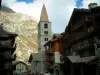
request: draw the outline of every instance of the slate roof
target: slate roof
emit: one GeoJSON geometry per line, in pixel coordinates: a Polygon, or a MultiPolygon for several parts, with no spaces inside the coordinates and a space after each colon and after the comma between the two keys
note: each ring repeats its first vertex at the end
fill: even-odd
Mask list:
{"type": "Polygon", "coordinates": [[[98,58],[95,56],[83,57],[82,58],[79,56],[67,56],[69,60],[73,63],[86,63],[92,60],[98,58]]]}
{"type": "Polygon", "coordinates": [[[12,63],[14,66],[20,63],[25,64],[23,65],[27,65],[28,64],[23,61],[13,61],[12,63]]]}
{"type": "Polygon", "coordinates": [[[57,33],[56,33],[52,36],[55,36],[59,38],[63,37],[62,36],[61,34],[57,33]]]}

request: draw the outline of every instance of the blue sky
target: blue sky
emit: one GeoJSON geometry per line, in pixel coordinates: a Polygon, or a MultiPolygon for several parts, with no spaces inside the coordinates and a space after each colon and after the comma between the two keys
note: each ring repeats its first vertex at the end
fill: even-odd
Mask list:
{"type": "MultiPolygon", "coordinates": [[[[93,2],[97,2],[99,6],[100,4],[100,0],[44,0],[44,3],[46,7],[50,22],[52,22],[52,31],[55,33],[59,33],[64,32],[65,28],[67,25],[69,21],[71,15],[74,8],[88,8],[88,4],[93,2]]],[[[12,9],[16,12],[17,12],[29,15],[29,16],[33,16],[34,17],[39,21],[40,17],[40,15],[43,3],[43,0],[3,0],[3,3],[2,4],[7,6],[12,9]]]]}
{"type": "Polygon", "coordinates": [[[18,2],[22,2],[31,3],[35,1],[36,0],[15,0],[18,2]]]}
{"type": "Polygon", "coordinates": [[[83,2],[82,4],[83,0],[76,0],[76,7],[82,7],[83,6],[83,2]]]}

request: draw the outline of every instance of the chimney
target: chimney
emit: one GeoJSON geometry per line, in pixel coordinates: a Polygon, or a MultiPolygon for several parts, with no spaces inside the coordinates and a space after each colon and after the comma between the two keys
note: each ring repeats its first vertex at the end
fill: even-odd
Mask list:
{"type": "Polygon", "coordinates": [[[97,3],[91,3],[88,5],[89,9],[90,9],[94,8],[98,6],[97,3]]]}

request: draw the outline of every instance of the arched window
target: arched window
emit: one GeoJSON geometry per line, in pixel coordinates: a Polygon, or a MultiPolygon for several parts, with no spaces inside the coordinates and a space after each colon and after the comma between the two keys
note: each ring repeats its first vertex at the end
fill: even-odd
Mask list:
{"type": "Polygon", "coordinates": [[[48,28],[48,24],[44,24],[44,28],[48,28]]]}

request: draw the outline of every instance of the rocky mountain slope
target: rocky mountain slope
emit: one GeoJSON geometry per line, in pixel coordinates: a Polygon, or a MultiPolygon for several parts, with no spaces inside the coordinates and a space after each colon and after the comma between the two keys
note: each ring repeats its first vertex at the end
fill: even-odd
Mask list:
{"type": "Polygon", "coordinates": [[[4,23],[4,29],[8,31],[17,33],[18,35],[17,40],[16,38],[17,48],[15,52],[17,55],[17,60],[27,60],[31,52],[37,52],[37,46],[38,48],[37,41],[37,32],[38,34],[37,29],[37,23],[36,19],[30,16],[24,14],[18,13],[16,13],[12,10],[6,7],[2,7],[2,10],[0,16],[0,21],[4,23]]]}

